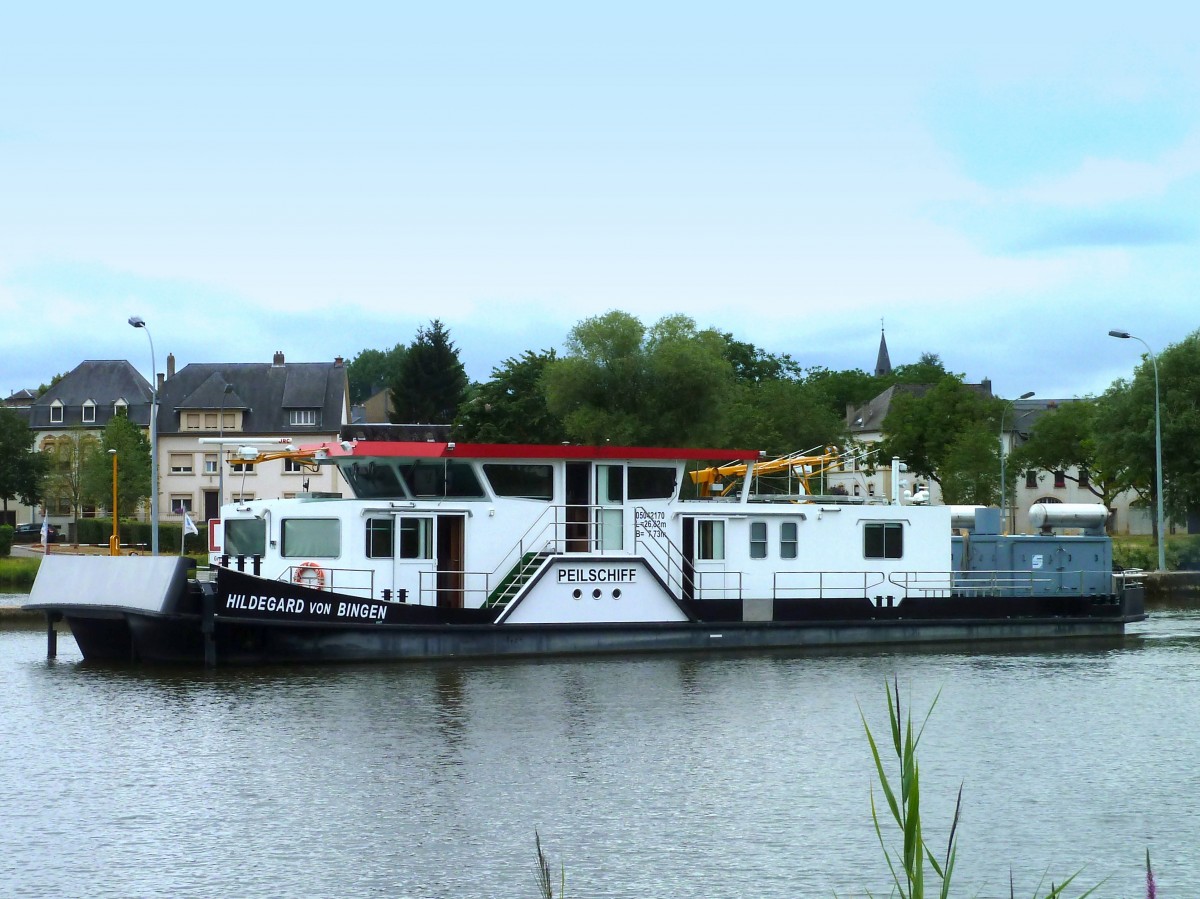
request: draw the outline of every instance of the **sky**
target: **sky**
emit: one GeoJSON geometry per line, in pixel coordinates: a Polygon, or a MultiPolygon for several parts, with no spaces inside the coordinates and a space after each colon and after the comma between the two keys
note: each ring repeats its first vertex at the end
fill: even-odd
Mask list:
{"type": "Polygon", "coordinates": [[[14,4],[0,29],[0,392],[36,387],[87,359],[127,359],[145,374],[190,362],[321,361],[411,342],[418,328],[442,320],[474,381],[526,350],[561,349],[574,324],[619,309],[648,324],[676,312],[810,367],[873,370],[882,326],[894,366],[933,353],[972,382],[989,377],[998,396],[1083,397],[1133,374],[1145,347],[1106,334],[1127,329],[1158,353],[1200,328],[1200,9],[1183,3],[932,4],[827,6],[804,3],[362,3],[14,4]],[[144,318],[150,338],[126,324],[131,314],[144,318]]]}

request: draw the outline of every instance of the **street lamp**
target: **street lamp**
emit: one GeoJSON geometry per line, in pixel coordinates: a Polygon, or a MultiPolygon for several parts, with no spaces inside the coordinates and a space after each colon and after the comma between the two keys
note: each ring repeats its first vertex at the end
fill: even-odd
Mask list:
{"type": "Polygon", "coordinates": [[[1000,422],[1000,460],[1001,464],[1000,473],[1001,484],[1000,489],[1000,508],[1005,520],[1006,528],[1008,527],[1008,514],[1006,508],[1006,458],[1004,436],[1004,421],[1007,411],[1019,400],[1025,400],[1034,396],[1034,391],[1028,391],[1014,400],[1007,401],[1003,407],[1000,422]]]}
{"type": "Polygon", "coordinates": [[[151,555],[159,555],[159,506],[158,491],[157,414],[156,364],[152,337],[145,321],[139,316],[131,316],[127,321],[132,327],[144,330],[150,342],[152,365],[152,376],[150,380],[152,395],[150,415],[151,471],[151,529],[151,555]]]}
{"type": "Polygon", "coordinates": [[[219,439],[220,437],[218,460],[218,472],[219,476],[218,485],[218,518],[221,514],[220,509],[224,502],[223,483],[224,458],[223,429],[224,418],[223,415],[226,399],[233,390],[233,385],[226,383],[223,392],[220,405],[219,418],[219,439]]]}
{"type": "Polygon", "coordinates": [[[116,556],[120,555],[119,547],[118,518],[117,506],[118,502],[118,457],[116,449],[108,449],[109,453],[112,457],[112,480],[113,484],[112,493],[112,535],[110,539],[110,556],[116,556]]]}
{"type": "Polygon", "coordinates": [[[1159,380],[1155,354],[1146,341],[1123,330],[1109,330],[1109,336],[1121,339],[1135,339],[1144,345],[1152,363],[1155,385],[1155,442],[1156,464],[1156,508],[1158,570],[1166,571],[1164,525],[1161,426],[1159,380]]]}

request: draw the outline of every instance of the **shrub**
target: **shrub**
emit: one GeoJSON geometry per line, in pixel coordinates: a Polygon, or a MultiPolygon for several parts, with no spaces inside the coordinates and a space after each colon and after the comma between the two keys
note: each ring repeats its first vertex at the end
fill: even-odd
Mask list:
{"type": "Polygon", "coordinates": [[[8,556],[11,552],[12,541],[14,530],[13,526],[5,525],[0,525],[0,556],[8,556]]]}

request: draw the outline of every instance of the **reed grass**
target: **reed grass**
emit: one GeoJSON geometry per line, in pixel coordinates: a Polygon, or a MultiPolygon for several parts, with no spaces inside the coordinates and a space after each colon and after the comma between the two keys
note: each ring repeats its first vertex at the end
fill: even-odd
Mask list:
{"type": "MultiPolygon", "coordinates": [[[[555,899],[554,884],[549,864],[540,842],[540,836],[535,829],[536,862],[535,873],[540,898],[545,899],[555,899]]],[[[565,895],[565,867],[560,863],[558,899],[562,899],[565,895]]]]}
{"type": "Polygon", "coordinates": [[[0,591],[27,591],[31,588],[40,564],[40,558],[18,557],[0,557],[0,591]]]}

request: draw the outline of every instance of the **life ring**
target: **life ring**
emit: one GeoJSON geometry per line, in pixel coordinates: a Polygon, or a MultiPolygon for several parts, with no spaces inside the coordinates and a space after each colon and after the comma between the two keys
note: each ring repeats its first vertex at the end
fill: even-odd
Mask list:
{"type": "Polygon", "coordinates": [[[293,583],[300,585],[317,589],[324,589],[326,581],[325,571],[316,562],[306,561],[295,567],[293,574],[293,583]]]}

